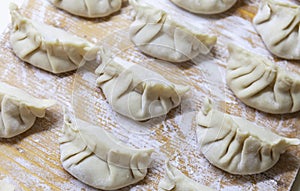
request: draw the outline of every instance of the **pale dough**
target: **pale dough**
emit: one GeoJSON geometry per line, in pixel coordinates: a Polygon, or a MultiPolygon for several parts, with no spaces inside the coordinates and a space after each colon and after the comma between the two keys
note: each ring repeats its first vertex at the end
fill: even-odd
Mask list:
{"type": "Polygon", "coordinates": [[[148,167],[150,163],[150,158],[153,151],[152,149],[134,149],[124,145],[124,144],[108,133],[100,127],[88,123],[79,119],[72,119],[67,115],[65,115],[63,134],[59,141],[60,141],[60,148],[62,165],[68,172],[81,181],[95,188],[106,190],[115,190],[138,182],[146,176],[148,167]]]}
{"type": "Polygon", "coordinates": [[[41,118],[45,116],[46,109],[54,105],[56,101],[45,99],[39,99],[34,97],[30,95],[26,92],[22,90],[12,86],[5,83],[0,82],[0,100],[1,104],[0,111],[0,137],[5,138],[10,138],[20,134],[24,132],[32,127],[37,117],[41,118]]]}
{"type": "Polygon", "coordinates": [[[300,140],[296,138],[285,138],[274,133],[243,118],[226,114],[213,108],[213,105],[209,99],[206,99],[197,117],[197,121],[199,125],[197,129],[197,135],[198,143],[202,152],[211,164],[223,170],[232,174],[237,174],[244,175],[261,173],[269,169],[275,165],[279,159],[281,154],[285,152],[289,146],[298,145],[300,144],[300,140]]]}
{"type": "Polygon", "coordinates": [[[98,47],[84,39],[80,38],[61,29],[57,28],[25,18],[19,11],[17,5],[11,3],[10,9],[12,20],[12,29],[10,39],[11,45],[15,53],[20,59],[37,67],[55,74],[62,73],[74,70],[86,63],[90,61],[93,62],[96,60],[98,49],[98,47]]]}
{"type": "Polygon", "coordinates": [[[162,60],[173,62],[184,62],[192,59],[201,54],[208,54],[217,41],[217,37],[213,35],[203,34],[198,32],[194,32],[181,25],[176,22],[164,11],[153,7],[145,3],[141,2],[141,0],[129,0],[129,3],[133,6],[136,13],[135,20],[130,27],[130,37],[132,41],[143,53],[162,60]]]}

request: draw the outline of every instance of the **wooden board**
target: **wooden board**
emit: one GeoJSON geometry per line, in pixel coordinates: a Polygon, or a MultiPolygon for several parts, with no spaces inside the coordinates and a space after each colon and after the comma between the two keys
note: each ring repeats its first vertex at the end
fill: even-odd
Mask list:
{"type": "MultiPolygon", "coordinates": [[[[162,74],[174,82],[190,85],[193,89],[183,100],[183,104],[169,113],[163,120],[151,121],[146,124],[136,124],[114,113],[95,84],[95,76],[92,71],[96,66],[88,65],[75,72],[62,75],[54,75],[38,69],[21,61],[13,54],[9,41],[9,33],[7,32],[0,36],[0,80],[23,89],[38,97],[58,99],[59,105],[50,109],[44,119],[38,119],[32,129],[15,138],[0,140],[0,178],[15,185],[18,190],[95,190],[78,181],[66,172],[61,166],[58,140],[63,122],[62,106],[73,106],[75,115],[108,130],[125,143],[137,148],[154,148],[153,162],[146,178],[137,184],[121,190],[157,190],[157,185],[164,172],[164,160],[168,159],[187,175],[196,181],[219,190],[289,190],[299,169],[299,149],[295,147],[290,148],[273,168],[262,174],[247,176],[241,176],[231,175],[210,165],[201,153],[196,141],[194,117],[200,107],[205,96],[209,96],[218,104],[220,109],[234,115],[241,116],[266,127],[281,135],[289,137],[299,137],[300,122],[299,113],[288,115],[268,115],[247,107],[237,99],[227,87],[225,81],[225,73],[227,54],[226,43],[233,42],[255,52],[271,57],[253,28],[251,21],[257,9],[258,0],[251,0],[239,1],[236,6],[224,14],[208,17],[203,17],[188,13],[171,4],[168,0],[154,1],[149,2],[168,11],[175,18],[185,21],[189,25],[208,27],[208,31],[219,36],[218,43],[210,55],[198,58],[191,62],[176,65],[155,60],[142,54],[133,46],[128,38],[128,28],[131,22],[131,7],[124,0],[122,10],[110,17],[103,19],[91,19],[87,20],[73,16],[55,8],[45,0],[27,0],[22,7],[22,12],[28,17],[58,27],[94,42],[111,48],[114,53],[127,60],[144,66],[162,74]]],[[[300,73],[299,62],[288,62],[275,58],[279,65],[293,71],[300,73]]]]}

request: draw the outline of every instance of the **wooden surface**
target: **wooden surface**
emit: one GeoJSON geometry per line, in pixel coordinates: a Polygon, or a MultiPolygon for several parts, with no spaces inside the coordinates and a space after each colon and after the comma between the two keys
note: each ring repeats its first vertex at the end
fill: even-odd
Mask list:
{"type": "MultiPolygon", "coordinates": [[[[94,190],[75,179],[61,167],[58,139],[63,121],[62,107],[73,106],[75,115],[108,130],[127,144],[137,148],[154,148],[155,152],[149,173],[145,179],[137,184],[121,190],[157,190],[157,185],[164,172],[164,160],[168,159],[184,173],[198,182],[219,190],[290,190],[299,168],[299,148],[291,147],[274,167],[268,171],[259,175],[243,176],[230,175],[210,165],[201,153],[196,143],[194,118],[195,112],[199,110],[204,96],[209,96],[218,104],[220,109],[234,115],[241,116],[266,127],[281,135],[289,137],[299,137],[300,122],[299,113],[287,115],[270,115],[259,112],[244,105],[235,97],[225,84],[225,71],[228,54],[226,47],[227,42],[234,42],[257,53],[271,57],[253,28],[251,21],[257,10],[257,1],[239,1],[236,6],[224,14],[208,17],[202,17],[185,12],[172,5],[168,0],[161,0],[157,6],[164,8],[175,17],[185,21],[190,25],[209,27],[207,31],[218,35],[218,43],[209,56],[200,57],[191,62],[176,65],[155,60],[143,55],[133,46],[128,38],[128,27],[131,22],[131,8],[125,0],[121,11],[108,18],[87,20],[71,15],[55,8],[45,0],[27,0],[22,7],[22,11],[27,17],[56,26],[96,43],[103,45],[112,49],[113,53],[127,60],[144,66],[162,74],[174,82],[191,86],[192,90],[183,100],[183,105],[173,110],[162,120],[158,119],[144,124],[137,124],[126,119],[113,112],[101,93],[95,86],[95,76],[92,70],[97,66],[87,65],[78,71],[62,75],[54,75],[40,70],[19,60],[12,52],[9,40],[9,32],[0,36],[0,80],[23,89],[37,97],[50,98],[58,100],[59,104],[48,111],[44,119],[38,119],[33,128],[16,138],[0,140],[0,178],[14,185],[19,190],[94,190]]],[[[300,73],[300,67],[297,62],[288,62],[275,58],[279,65],[293,71],[300,73]]],[[[151,1],[152,5],[158,1],[151,1]]]]}

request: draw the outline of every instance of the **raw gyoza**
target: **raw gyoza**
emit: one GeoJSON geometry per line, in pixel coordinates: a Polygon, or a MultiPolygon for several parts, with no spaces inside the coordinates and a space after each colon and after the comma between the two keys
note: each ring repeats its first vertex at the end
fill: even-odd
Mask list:
{"type": "Polygon", "coordinates": [[[188,11],[199,14],[216,14],[224,12],[231,8],[237,1],[238,0],[169,0],[178,6],[188,11]]]}
{"type": "Polygon", "coordinates": [[[138,65],[139,64],[133,64],[125,61],[120,58],[111,56],[109,53],[103,50],[101,54],[102,62],[95,72],[99,76],[97,80],[97,85],[101,88],[109,103],[115,111],[136,121],[142,121],[167,114],[171,109],[177,107],[181,102],[181,98],[189,89],[189,87],[180,85],[173,84],[157,73],[156,73],[138,65]]]}
{"type": "Polygon", "coordinates": [[[289,3],[280,2],[272,0],[262,0],[260,6],[256,15],[253,21],[255,27],[268,49],[274,54],[279,57],[287,59],[293,59],[300,60],[300,41],[299,37],[300,14],[300,7],[289,3]]]}
{"type": "Polygon", "coordinates": [[[197,117],[197,121],[200,126],[197,129],[197,138],[202,152],[209,161],[210,163],[223,170],[233,174],[239,174],[243,175],[260,173],[269,169],[275,165],[279,159],[281,154],[286,151],[287,147],[300,144],[300,140],[295,138],[286,138],[278,135],[243,118],[229,115],[214,109],[210,100],[206,99],[202,108],[197,117]]]}
{"type": "Polygon", "coordinates": [[[122,0],[48,0],[52,3],[57,7],[67,11],[75,15],[90,18],[95,18],[104,17],[109,15],[120,10],[122,4],[122,0]]]}
{"type": "Polygon", "coordinates": [[[136,13],[135,20],[130,27],[130,37],[133,43],[144,53],[154,57],[160,59],[173,62],[182,62],[187,61],[194,58],[200,54],[208,54],[213,46],[216,42],[217,38],[214,36],[207,35],[194,32],[179,24],[172,20],[168,14],[162,10],[153,7],[147,4],[143,3],[139,0],[129,0],[130,4],[134,7],[136,13]]]}
{"type": "Polygon", "coordinates": [[[10,10],[12,18],[12,30],[10,38],[11,45],[15,53],[20,59],[37,67],[53,73],[61,73],[76,70],[80,66],[84,64],[88,61],[95,61],[97,55],[98,47],[81,38],[54,27],[28,19],[21,15],[16,4],[10,4],[10,10]]]}
{"type": "Polygon", "coordinates": [[[159,183],[158,187],[158,191],[214,191],[214,189],[212,189],[206,186],[200,184],[194,181],[185,175],[180,171],[178,169],[171,165],[169,161],[167,162],[166,163],[166,171],[165,176],[159,183]]]}
{"type": "Polygon", "coordinates": [[[148,167],[150,162],[150,158],[153,151],[152,149],[133,149],[123,145],[120,141],[113,137],[100,127],[95,126],[79,119],[72,119],[67,115],[65,115],[64,132],[63,136],[60,139],[60,143],[61,159],[63,166],[68,172],[81,181],[95,188],[106,190],[114,190],[136,183],[141,180],[146,176],[148,167]]]}
{"type": "Polygon", "coordinates": [[[300,110],[300,78],[299,74],[289,72],[277,66],[268,59],[250,52],[232,44],[228,47],[230,54],[227,66],[227,84],[238,98],[247,105],[265,112],[275,114],[283,114],[295,112],[300,110]]]}
{"type": "Polygon", "coordinates": [[[41,118],[45,116],[46,108],[50,107],[56,103],[52,100],[43,99],[39,99],[32,96],[22,90],[9,85],[5,83],[0,82],[0,99],[1,103],[0,112],[1,117],[0,118],[0,138],[10,138],[20,134],[31,128],[36,120],[37,117],[41,118]]]}

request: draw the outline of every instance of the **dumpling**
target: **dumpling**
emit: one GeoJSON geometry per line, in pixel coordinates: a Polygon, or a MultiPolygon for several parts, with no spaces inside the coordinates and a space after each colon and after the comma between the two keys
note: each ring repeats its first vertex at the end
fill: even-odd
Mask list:
{"type": "Polygon", "coordinates": [[[169,163],[170,162],[166,162],[166,172],[165,176],[159,183],[158,187],[158,191],[212,191],[215,189],[212,189],[206,186],[200,184],[194,181],[185,175],[180,171],[169,163]]]}
{"type": "Polygon", "coordinates": [[[129,0],[129,2],[134,8],[136,13],[135,20],[130,27],[130,37],[133,43],[144,53],[156,58],[167,61],[174,62],[182,62],[190,60],[194,58],[200,54],[208,54],[212,47],[216,42],[217,38],[214,36],[207,35],[193,32],[183,26],[180,25],[173,20],[171,18],[167,13],[162,10],[157,9],[147,4],[142,3],[140,0],[129,0]]]}
{"type": "Polygon", "coordinates": [[[13,50],[20,59],[42,69],[56,74],[75,70],[86,62],[89,61],[95,61],[97,56],[98,47],[79,37],[70,34],[60,29],[30,20],[21,15],[16,4],[11,4],[10,7],[13,28],[11,33],[10,40],[13,50]]]}
{"type": "Polygon", "coordinates": [[[255,27],[265,44],[269,50],[271,52],[277,56],[282,58],[300,60],[300,41],[299,37],[300,13],[300,7],[289,3],[278,2],[273,0],[262,0],[260,6],[256,15],[253,21],[255,27]]]}
{"type": "Polygon", "coordinates": [[[227,66],[227,84],[238,98],[247,105],[259,110],[269,113],[276,114],[283,114],[295,112],[300,110],[300,76],[295,73],[290,72],[278,67],[270,61],[262,56],[254,54],[232,44],[228,47],[230,55],[227,66]]]}
{"type": "Polygon", "coordinates": [[[231,8],[237,1],[238,0],[169,0],[178,6],[184,9],[193,13],[202,14],[216,14],[224,12],[231,8]]]}
{"type": "Polygon", "coordinates": [[[37,117],[41,118],[45,116],[45,112],[46,108],[53,106],[56,102],[52,100],[42,99],[38,99],[30,95],[24,91],[20,89],[16,88],[5,83],[0,82],[0,99],[1,103],[0,110],[0,138],[10,138],[20,134],[24,132],[32,127],[37,117]]]}
{"type": "Polygon", "coordinates": [[[15,186],[11,184],[6,182],[7,181],[1,180],[0,181],[0,186],[1,184],[0,191],[15,191],[16,190],[15,186]]]}
{"type": "Polygon", "coordinates": [[[160,75],[136,64],[129,63],[117,57],[113,58],[108,52],[103,49],[101,56],[102,62],[95,72],[99,76],[97,80],[97,85],[101,88],[109,103],[115,111],[136,121],[142,121],[167,114],[171,109],[177,107],[181,102],[181,97],[190,89],[187,86],[177,85],[170,82],[160,75]]]}
{"type": "Polygon", "coordinates": [[[120,10],[122,4],[122,0],[48,0],[52,3],[57,7],[67,11],[75,15],[84,17],[89,18],[98,18],[107,16],[111,14],[120,10]]]}
{"type": "Polygon", "coordinates": [[[62,165],[68,172],[81,181],[95,188],[106,190],[114,190],[136,183],[141,180],[146,176],[148,167],[150,163],[150,158],[153,151],[152,149],[133,149],[124,145],[118,140],[101,128],[90,124],[79,119],[72,121],[68,115],[65,115],[64,132],[63,136],[60,139],[60,148],[62,165]]]}
{"type": "Polygon", "coordinates": [[[243,118],[229,115],[214,109],[210,100],[206,99],[202,108],[197,117],[197,123],[202,126],[197,127],[197,138],[202,152],[211,164],[219,168],[232,174],[238,174],[243,175],[260,173],[269,169],[275,165],[279,159],[281,154],[286,151],[287,147],[300,144],[300,140],[295,138],[286,138],[278,135],[243,118]]]}

